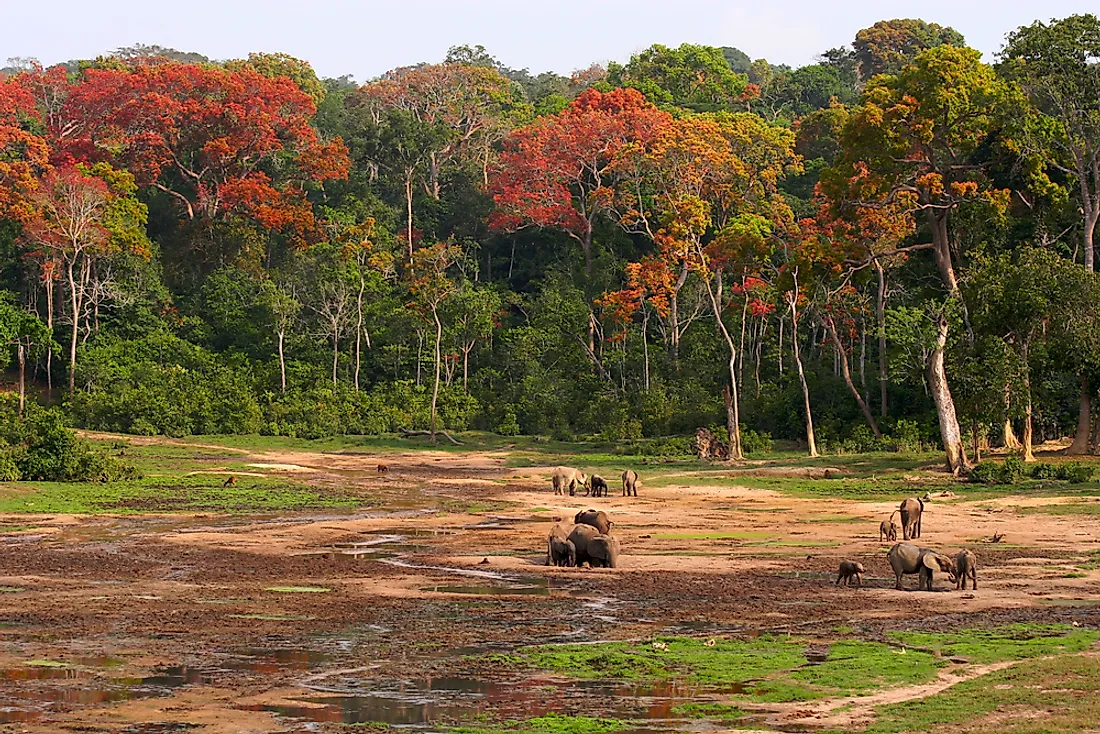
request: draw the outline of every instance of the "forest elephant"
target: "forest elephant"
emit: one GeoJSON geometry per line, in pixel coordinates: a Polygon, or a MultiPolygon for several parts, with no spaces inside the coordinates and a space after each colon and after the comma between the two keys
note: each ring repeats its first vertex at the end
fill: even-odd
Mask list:
{"type": "Polygon", "coordinates": [[[608,516],[605,512],[590,509],[585,511],[581,511],[576,514],[574,520],[575,524],[583,524],[591,526],[597,529],[601,534],[609,534],[613,525],[608,516]]]}
{"type": "Polygon", "coordinates": [[[899,507],[899,511],[902,523],[903,540],[911,540],[921,537],[921,520],[924,509],[924,503],[919,498],[911,497],[903,501],[899,507]]]}
{"type": "MultiPolygon", "coordinates": [[[[547,544],[546,565],[560,565],[555,562],[555,541],[560,544],[566,541],[572,528],[571,526],[565,526],[558,521],[551,529],[547,539],[547,544]]],[[[555,520],[560,520],[560,518],[555,518],[555,520]]],[[[556,548],[560,552],[561,548],[556,548]]]]}
{"type": "Polygon", "coordinates": [[[551,535],[549,538],[549,556],[548,565],[556,566],[571,567],[576,566],[576,549],[574,544],[566,538],[564,539],[551,535]]]}
{"type": "Polygon", "coordinates": [[[607,497],[609,489],[608,486],[607,481],[600,476],[593,473],[589,480],[590,482],[589,493],[593,496],[598,497],[602,496],[607,497]]]}
{"type": "Polygon", "coordinates": [[[883,520],[880,524],[879,532],[880,534],[879,540],[881,543],[884,539],[887,541],[896,542],[897,538],[897,525],[893,520],[893,513],[887,520],[883,520]]]}
{"type": "Polygon", "coordinates": [[[860,587],[862,584],[862,576],[864,572],[864,568],[861,563],[850,561],[842,561],[840,564],[836,584],[850,586],[853,579],[860,587]]]}
{"type": "Polygon", "coordinates": [[[896,590],[902,590],[902,576],[910,574],[918,574],[918,590],[933,591],[933,575],[936,570],[948,573],[950,580],[953,584],[956,580],[955,560],[950,557],[939,553],[931,549],[919,547],[909,543],[902,542],[894,545],[888,552],[888,559],[896,577],[896,590]]]}
{"type": "Polygon", "coordinates": [[[622,482],[622,496],[632,496],[637,497],[637,488],[640,483],[638,475],[636,471],[628,469],[624,471],[621,476],[622,482]]]}
{"type": "Polygon", "coordinates": [[[552,473],[552,483],[555,495],[564,495],[567,491],[570,496],[574,496],[577,486],[586,486],[587,482],[587,478],[585,474],[577,469],[566,467],[556,467],[552,473]]]}
{"type": "Polygon", "coordinates": [[[964,549],[955,555],[956,572],[957,576],[956,585],[956,589],[966,590],[966,583],[968,578],[972,581],[972,589],[976,591],[976,557],[974,553],[968,549],[964,549]]]}
{"type": "Polygon", "coordinates": [[[580,566],[587,561],[591,567],[604,567],[613,568],[617,567],[620,549],[618,539],[612,536],[600,533],[597,529],[589,525],[581,524],[575,526],[567,539],[574,545],[576,553],[576,565],[580,566]]]}

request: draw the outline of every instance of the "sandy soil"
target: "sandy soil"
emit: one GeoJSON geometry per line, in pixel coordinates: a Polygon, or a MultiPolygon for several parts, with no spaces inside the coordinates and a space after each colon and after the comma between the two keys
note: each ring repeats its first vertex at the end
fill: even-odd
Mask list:
{"type": "MultiPolygon", "coordinates": [[[[767,491],[706,484],[706,476],[686,473],[670,487],[642,488],[639,498],[556,497],[550,490],[549,467],[507,469],[507,452],[368,454],[240,451],[252,470],[331,487],[352,488],[383,500],[370,510],[248,517],[212,515],[114,516],[0,516],[0,525],[30,527],[0,534],[0,647],[0,727],[18,731],[176,731],[188,724],[204,732],[298,731],[297,719],[277,716],[282,707],[324,706],[308,701],[351,669],[361,680],[444,676],[467,664],[459,655],[550,641],[644,637],[660,632],[792,630],[813,635],[845,623],[873,638],[889,628],[1036,619],[1098,624],[1100,597],[1100,571],[1080,575],[1074,565],[1100,546],[1100,528],[1082,517],[1019,513],[1017,508],[1059,499],[934,500],[927,505],[922,543],[951,553],[965,545],[979,555],[978,591],[956,592],[940,577],[937,592],[895,591],[877,526],[897,503],[802,500],[767,491]],[[553,516],[568,517],[590,506],[609,512],[625,554],[618,569],[560,569],[543,566],[545,538],[553,516]],[[832,582],[840,559],[858,559],[868,568],[863,588],[837,588],[832,582]],[[503,510],[473,515],[437,511],[442,502],[500,502],[503,510]],[[31,661],[67,661],[68,668],[25,665],[31,661]],[[323,589],[275,591],[275,586],[323,589]]],[[[948,669],[940,680],[919,690],[899,689],[856,701],[827,701],[790,711],[774,708],[776,722],[844,727],[865,720],[874,704],[924,695],[958,681],[948,669]]]]}

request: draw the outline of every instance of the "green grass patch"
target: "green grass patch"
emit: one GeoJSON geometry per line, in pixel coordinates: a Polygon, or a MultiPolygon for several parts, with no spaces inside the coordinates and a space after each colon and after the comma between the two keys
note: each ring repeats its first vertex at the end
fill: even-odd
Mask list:
{"type": "Polygon", "coordinates": [[[63,668],[70,667],[68,663],[44,659],[34,659],[24,663],[24,665],[28,666],[50,668],[63,668]]]}
{"type": "Polygon", "coordinates": [[[891,632],[889,636],[906,645],[937,651],[947,656],[960,656],[975,664],[984,664],[1075,652],[1087,649],[1100,639],[1100,631],[1074,628],[1067,625],[1050,624],[1020,623],[986,630],[974,629],[951,633],[891,632]]]}
{"type": "Polygon", "coordinates": [[[1077,501],[1076,502],[1060,503],[1044,505],[1020,507],[1017,511],[1023,514],[1046,514],[1062,516],[1100,515],[1100,502],[1093,501],[1089,502],[1077,501]]]}
{"type": "Polygon", "coordinates": [[[487,727],[459,727],[450,729],[451,734],[498,734],[504,732],[513,732],[517,734],[604,734],[623,731],[629,728],[629,723],[618,719],[571,716],[556,714],[547,715],[521,721],[514,720],[487,727]]]}
{"type": "Polygon", "coordinates": [[[1100,659],[1081,655],[1067,655],[1029,661],[961,683],[930,697],[880,707],[877,711],[877,720],[864,731],[870,734],[900,734],[906,732],[972,732],[993,731],[1017,734],[1052,734],[1056,732],[1090,731],[1100,719],[1100,659]],[[995,722],[982,720],[995,714],[995,722]]]}
{"type": "Polygon", "coordinates": [[[254,477],[239,477],[235,487],[223,487],[224,476],[199,474],[190,476],[147,476],[143,479],[104,483],[73,483],[39,482],[0,483],[0,513],[58,513],[81,514],[116,513],[224,512],[229,513],[270,512],[331,508],[352,507],[365,503],[363,499],[316,491],[280,478],[254,477]]]}
{"type": "Polygon", "coordinates": [[[714,646],[708,646],[701,640],[690,638],[660,638],[652,642],[611,642],[588,645],[556,645],[527,648],[514,655],[495,657],[498,661],[579,678],[606,678],[631,680],[681,678],[693,683],[716,684],[737,684],[804,664],[803,645],[792,638],[763,636],[751,641],[716,640],[714,646]]]}
{"type": "Polygon", "coordinates": [[[304,586],[275,586],[265,588],[264,591],[283,593],[324,593],[329,592],[332,590],[324,587],[304,586]]]}
{"type": "Polygon", "coordinates": [[[788,674],[762,681],[755,686],[751,694],[755,699],[772,702],[804,701],[823,697],[861,695],[887,687],[925,683],[937,677],[939,668],[943,663],[928,653],[909,651],[905,654],[885,644],[869,642],[845,641],[831,646],[824,661],[803,667],[788,674]]]}

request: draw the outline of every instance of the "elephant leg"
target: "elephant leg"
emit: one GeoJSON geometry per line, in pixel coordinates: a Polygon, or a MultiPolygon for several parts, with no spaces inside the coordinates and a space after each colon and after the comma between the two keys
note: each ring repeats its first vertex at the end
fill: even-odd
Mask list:
{"type": "Polygon", "coordinates": [[[895,590],[903,590],[902,579],[902,573],[896,573],[896,579],[895,590]]]}

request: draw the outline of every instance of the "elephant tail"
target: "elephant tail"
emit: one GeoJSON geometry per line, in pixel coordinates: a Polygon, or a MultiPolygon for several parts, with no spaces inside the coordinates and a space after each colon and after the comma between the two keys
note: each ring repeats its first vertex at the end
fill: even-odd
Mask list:
{"type": "Polygon", "coordinates": [[[894,510],[890,516],[889,519],[890,522],[893,522],[894,517],[898,514],[899,510],[894,510]]]}

